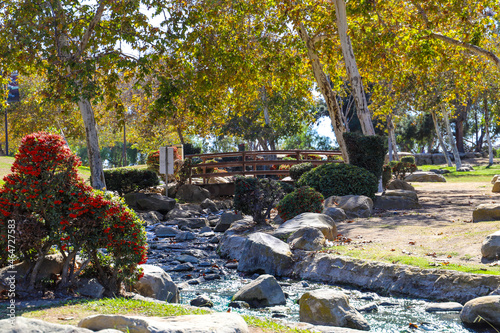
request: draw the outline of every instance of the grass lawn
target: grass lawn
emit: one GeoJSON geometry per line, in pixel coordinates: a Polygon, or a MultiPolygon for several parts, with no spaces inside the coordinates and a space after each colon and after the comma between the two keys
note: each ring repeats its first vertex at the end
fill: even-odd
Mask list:
{"type": "Polygon", "coordinates": [[[474,171],[466,172],[457,172],[455,167],[440,166],[434,165],[428,165],[418,166],[418,169],[425,171],[428,171],[432,169],[445,169],[450,171],[450,173],[444,175],[444,176],[448,182],[474,182],[491,181],[491,180],[495,174],[500,174],[500,164],[495,164],[491,166],[483,165],[474,167],[474,171]]]}

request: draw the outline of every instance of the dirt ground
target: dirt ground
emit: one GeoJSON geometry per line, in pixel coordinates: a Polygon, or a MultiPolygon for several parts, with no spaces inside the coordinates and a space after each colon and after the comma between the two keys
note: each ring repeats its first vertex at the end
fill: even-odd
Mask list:
{"type": "Polygon", "coordinates": [[[486,236],[500,229],[500,221],[472,223],[472,213],[474,208],[480,204],[500,202],[500,194],[491,193],[492,184],[488,182],[472,182],[462,183],[448,182],[446,183],[413,183],[418,195],[422,208],[413,210],[401,211],[375,211],[374,216],[366,219],[357,219],[337,223],[338,232],[352,241],[346,245],[345,250],[358,251],[361,256],[374,257],[386,257],[391,255],[405,255],[426,258],[434,265],[447,265],[451,263],[462,265],[478,264],[486,270],[500,270],[494,263],[482,260],[480,251],[482,242],[486,236]]]}

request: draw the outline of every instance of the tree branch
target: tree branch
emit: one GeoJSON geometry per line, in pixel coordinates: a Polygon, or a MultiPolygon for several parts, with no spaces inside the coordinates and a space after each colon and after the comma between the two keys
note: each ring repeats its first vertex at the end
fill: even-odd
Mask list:
{"type": "Polygon", "coordinates": [[[99,6],[94,16],[90,22],[84,35],[80,44],[80,46],[75,58],[79,58],[82,54],[86,47],[90,39],[90,37],[95,27],[99,21],[100,21],[105,8],[105,2],[106,1],[102,0],[99,2],[99,6]]]}

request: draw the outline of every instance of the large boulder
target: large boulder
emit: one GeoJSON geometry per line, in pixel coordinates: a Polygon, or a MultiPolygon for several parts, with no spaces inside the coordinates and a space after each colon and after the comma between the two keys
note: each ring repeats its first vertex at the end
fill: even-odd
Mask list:
{"type": "Polygon", "coordinates": [[[428,165],[433,163],[432,154],[420,153],[418,154],[414,154],[415,160],[415,164],[418,165],[428,165]]]}
{"type": "Polygon", "coordinates": [[[485,296],[476,298],[469,301],[465,304],[460,314],[460,317],[463,323],[470,325],[479,325],[483,326],[488,325],[492,325],[500,328],[500,295],[496,295],[494,296],[485,296]]]}
{"type": "MultiPolygon", "coordinates": [[[[30,333],[45,332],[68,333],[96,333],[93,331],[85,328],[77,327],[70,325],[63,325],[51,323],[36,319],[28,318],[18,316],[11,319],[6,319],[0,320],[0,333],[30,333]]],[[[120,333],[120,331],[114,330],[106,330],[106,333],[114,333],[112,332],[120,333]]]]}
{"type": "Polygon", "coordinates": [[[372,213],[373,207],[373,203],[372,199],[366,196],[360,195],[348,195],[344,196],[332,196],[325,199],[324,204],[325,209],[329,207],[335,207],[343,209],[346,214],[348,218],[355,218],[359,217],[364,218],[369,217],[372,213]]]}
{"type": "Polygon", "coordinates": [[[241,249],[241,255],[239,261],[238,270],[244,272],[262,272],[276,276],[284,276],[292,267],[292,254],[289,245],[275,237],[261,232],[257,232],[249,236],[241,249]]]}
{"type": "Polygon", "coordinates": [[[156,236],[159,237],[174,237],[181,232],[179,229],[174,228],[170,226],[160,225],[158,225],[154,230],[156,236]]]}
{"type": "Polygon", "coordinates": [[[207,198],[203,201],[202,201],[200,205],[202,209],[207,209],[211,211],[212,212],[218,212],[218,210],[217,206],[215,202],[207,198]]]}
{"type": "Polygon", "coordinates": [[[139,281],[135,283],[134,288],[140,295],[153,298],[171,303],[178,303],[180,299],[179,295],[179,291],[169,275],[162,268],[148,264],[138,266],[143,269],[144,276],[139,281]]]}
{"type": "Polygon", "coordinates": [[[235,313],[215,313],[204,315],[190,315],[170,317],[131,317],[119,315],[96,315],[82,319],[77,326],[90,329],[95,331],[110,328],[118,329],[123,332],[138,333],[198,333],[203,332],[226,333],[249,333],[248,326],[242,317],[235,313]]]}
{"type": "Polygon", "coordinates": [[[422,208],[418,201],[417,193],[413,191],[397,190],[387,190],[380,195],[376,195],[374,203],[374,207],[378,209],[389,210],[398,210],[415,209],[422,208]]]}
{"type": "Polygon", "coordinates": [[[347,215],[346,215],[344,210],[340,208],[334,207],[323,208],[322,214],[324,214],[330,217],[336,222],[342,221],[347,219],[347,215]]]}
{"type": "Polygon", "coordinates": [[[405,177],[405,181],[410,182],[446,182],[446,178],[444,176],[431,172],[418,171],[411,174],[405,177]]]}
{"type": "Polygon", "coordinates": [[[192,306],[199,307],[206,307],[211,308],[215,305],[213,303],[207,296],[203,295],[200,295],[194,299],[190,301],[190,305],[192,306]]]}
{"type": "Polygon", "coordinates": [[[299,301],[300,309],[300,321],[306,322],[317,325],[323,325],[345,327],[361,330],[370,330],[369,325],[365,318],[353,307],[349,303],[347,296],[344,293],[330,289],[319,289],[304,293],[299,301]]]}
{"type": "Polygon", "coordinates": [[[494,233],[487,236],[485,240],[483,241],[481,249],[482,257],[485,258],[493,260],[498,260],[500,257],[500,231],[498,231],[494,233]]]}
{"type": "Polygon", "coordinates": [[[447,162],[445,155],[442,153],[436,153],[432,154],[432,164],[437,165],[446,164],[447,162]]]}
{"type": "Polygon", "coordinates": [[[242,212],[238,212],[226,211],[221,214],[220,219],[220,220],[213,231],[220,232],[224,232],[229,229],[232,223],[236,221],[241,220],[243,217],[241,213],[242,212]]]}
{"type": "Polygon", "coordinates": [[[473,211],[473,222],[490,221],[495,221],[500,220],[500,204],[479,204],[473,211]]]}
{"type": "Polygon", "coordinates": [[[180,229],[187,227],[193,229],[197,229],[209,226],[208,220],[205,218],[178,218],[173,220],[173,222],[177,224],[180,229]]]}
{"type": "Polygon", "coordinates": [[[233,301],[243,301],[247,303],[252,307],[256,308],[273,306],[278,305],[285,305],[286,301],[285,296],[280,286],[275,278],[271,275],[262,275],[250,283],[242,287],[232,298],[233,301]]]}
{"type": "Polygon", "coordinates": [[[188,202],[195,202],[200,203],[204,201],[205,199],[210,198],[210,193],[208,190],[196,185],[190,184],[186,184],[181,186],[178,190],[176,194],[176,198],[183,201],[188,202]]]}
{"type": "Polygon", "coordinates": [[[459,312],[463,309],[463,305],[457,302],[442,302],[438,303],[430,303],[425,307],[425,311],[430,313],[443,312],[459,312]]]}
{"type": "Polygon", "coordinates": [[[495,184],[499,178],[500,176],[500,175],[496,174],[497,175],[494,175],[491,181],[492,184],[495,184]]]}
{"type": "Polygon", "coordinates": [[[415,188],[410,184],[403,180],[397,179],[392,179],[387,186],[387,190],[398,190],[415,191],[415,188]]]}
{"type": "Polygon", "coordinates": [[[78,282],[78,286],[77,287],[76,292],[81,295],[90,297],[96,299],[98,299],[102,297],[104,293],[105,289],[95,278],[91,278],[93,279],[82,279],[78,282]]]}
{"type": "Polygon", "coordinates": [[[493,193],[499,193],[500,191],[500,181],[496,181],[493,185],[492,190],[493,193]]]}
{"type": "Polygon", "coordinates": [[[159,212],[155,211],[151,211],[149,212],[141,212],[137,213],[138,217],[142,220],[146,222],[146,225],[151,225],[159,223],[163,220],[164,216],[159,212]]]}
{"type": "Polygon", "coordinates": [[[276,231],[274,232],[274,236],[283,239],[287,239],[293,233],[299,230],[304,228],[309,227],[315,228],[321,231],[324,235],[326,239],[331,240],[335,239],[337,235],[337,229],[334,220],[330,217],[324,214],[314,213],[303,213],[291,219],[280,225],[276,231]]]}
{"type": "Polygon", "coordinates": [[[157,211],[163,214],[167,213],[174,208],[176,203],[175,199],[170,198],[159,194],[149,194],[132,192],[125,194],[124,198],[127,205],[140,210],[151,211],[157,211]]]}
{"type": "Polygon", "coordinates": [[[312,227],[308,227],[297,230],[289,237],[287,241],[293,251],[297,249],[308,251],[316,251],[321,250],[324,246],[326,239],[323,233],[319,229],[312,227]]]}

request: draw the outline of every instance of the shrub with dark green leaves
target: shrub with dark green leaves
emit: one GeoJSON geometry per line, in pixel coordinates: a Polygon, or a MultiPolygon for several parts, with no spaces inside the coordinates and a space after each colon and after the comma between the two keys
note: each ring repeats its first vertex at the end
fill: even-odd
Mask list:
{"type": "Polygon", "coordinates": [[[416,164],[415,161],[415,157],[413,156],[405,156],[401,158],[401,162],[406,163],[412,164],[416,164]]]}
{"type": "Polygon", "coordinates": [[[390,165],[384,165],[383,169],[382,178],[382,185],[385,190],[392,178],[392,169],[390,165]]]}
{"type": "Polygon", "coordinates": [[[374,174],[363,168],[348,164],[328,163],[317,167],[303,174],[297,183],[297,187],[306,186],[310,186],[322,194],[326,198],[334,195],[338,196],[351,195],[364,195],[373,198],[378,189],[378,181],[374,174]]]}
{"type": "Polygon", "coordinates": [[[285,221],[286,221],[302,213],[307,212],[319,213],[322,212],[324,199],[323,195],[312,188],[307,186],[303,186],[288,194],[281,200],[276,208],[277,208],[279,216],[285,221]]]}
{"type": "Polygon", "coordinates": [[[104,172],[107,190],[116,191],[121,195],[134,191],[145,189],[149,187],[159,185],[159,181],[157,173],[151,170],[130,168],[116,168],[114,169],[104,170],[104,172]]]}
{"type": "Polygon", "coordinates": [[[413,163],[401,161],[392,161],[388,164],[391,168],[392,172],[398,180],[399,179],[404,180],[407,174],[410,174],[416,171],[417,169],[416,165],[413,163]]]}
{"type": "Polygon", "coordinates": [[[302,163],[294,165],[290,168],[290,176],[293,180],[297,181],[304,173],[314,168],[314,166],[312,163],[308,162],[306,163],[302,163]]]}
{"type": "Polygon", "coordinates": [[[343,135],[345,141],[350,164],[364,168],[374,174],[378,180],[381,177],[384,160],[388,150],[384,137],[375,135],[371,136],[366,136],[351,132],[345,132],[343,135]]]}
{"type": "Polygon", "coordinates": [[[261,178],[237,176],[235,179],[234,209],[248,215],[253,216],[254,220],[259,223],[265,222],[265,218],[270,218],[271,209],[273,209],[285,195],[285,190],[281,182],[267,178],[261,178]]]}

